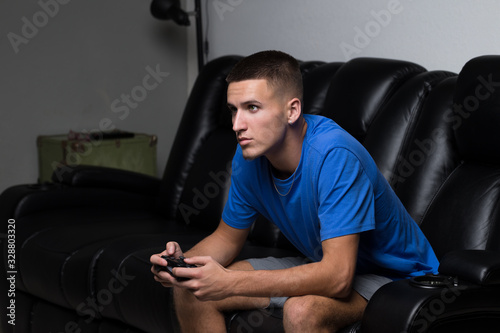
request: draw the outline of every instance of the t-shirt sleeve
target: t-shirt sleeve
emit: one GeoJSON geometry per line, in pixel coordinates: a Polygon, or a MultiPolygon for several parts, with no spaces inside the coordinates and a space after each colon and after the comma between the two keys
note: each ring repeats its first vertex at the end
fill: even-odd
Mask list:
{"type": "Polygon", "coordinates": [[[318,189],[319,203],[319,213],[321,241],[332,238],[361,232],[374,229],[375,227],[375,210],[374,212],[375,201],[372,184],[361,163],[354,153],[345,148],[334,148],[326,157],[322,166],[320,169],[318,189]]]}
{"type": "Polygon", "coordinates": [[[252,193],[248,186],[250,186],[252,179],[250,173],[238,168],[243,168],[242,165],[243,159],[238,150],[233,159],[233,171],[236,167],[239,172],[233,172],[231,176],[231,183],[226,204],[225,204],[222,216],[223,221],[230,226],[239,229],[245,229],[250,227],[257,217],[258,213],[254,207],[250,203],[244,194],[252,193]]]}

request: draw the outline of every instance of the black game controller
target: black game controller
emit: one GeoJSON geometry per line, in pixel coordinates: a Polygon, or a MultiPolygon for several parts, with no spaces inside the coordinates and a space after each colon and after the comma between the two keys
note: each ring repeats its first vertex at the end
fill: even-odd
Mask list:
{"type": "Polygon", "coordinates": [[[188,278],[184,278],[176,277],[173,273],[173,268],[178,267],[190,268],[194,268],[198,266],[185,263],[184,260],[185,258],[181,256],[177,260],[175,257],[163,255],[161,257],[167,261],[168,265],[166,266],[155,265],[155,267],[158,272],[160,271],[164,271],[168,272],[171,276],[175,277],[178,281],[184,281],[188,280],[188,278]]]}

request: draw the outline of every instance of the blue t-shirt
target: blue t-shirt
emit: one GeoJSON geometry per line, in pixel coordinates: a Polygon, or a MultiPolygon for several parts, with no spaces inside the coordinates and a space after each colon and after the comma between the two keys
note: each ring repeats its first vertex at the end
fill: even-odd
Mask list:
{"type": "Polygon", "coordinates": [[[357,267],[357,274],[373,273],[395,279],[437,272],[439,263],[429,243],[380,172],[370,155],[361,144],[332,120],[321,116],[303,115],[308,125],[302,148],[301,158],[294,175],[283,181],[273,176],[270,163],[264,156],[250,161],[244,159],[239,145],[233,159],[230,191],[222,216],[223,221],[232,227],[242,229],[249,228],[259,214],[272,221],[300,252],[314,261],[320,261],[322,257],[321,241],[345,235],[360,233],[357,267]]]}

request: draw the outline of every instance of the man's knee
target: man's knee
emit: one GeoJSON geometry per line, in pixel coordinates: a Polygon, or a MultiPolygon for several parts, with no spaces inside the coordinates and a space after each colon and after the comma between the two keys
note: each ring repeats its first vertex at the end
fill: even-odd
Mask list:
{"type": "Polygon", "coordinates": [[[311,296],[291,297],[285,302],[284,309],[284,326],[290,331],[315,331],[319,332],[324,331],[330,332],[335,331],[360,320],[367,302],[358,294],[354,292],[346,299],[334,299],[318,296],[311,296]]]}
{"type": "Polygon", "coordinates": [[[320,315],[322,311],[318,311],[318,305],[314,298],[310,296],[303,296],[299,297],[292,297],[288,299],[285,303],[283,310],[283,317],[285,326],[290,325],[295,328],[304,327],[314,328],[315,327],[321,327],[324,323],[323,317],[322,319],[320,315]]]}

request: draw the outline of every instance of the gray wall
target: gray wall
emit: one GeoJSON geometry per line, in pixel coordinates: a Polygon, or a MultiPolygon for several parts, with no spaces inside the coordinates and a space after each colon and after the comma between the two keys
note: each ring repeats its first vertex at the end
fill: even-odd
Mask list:
{"type": "Polygon", "coordinates": [[[90,131],[113,126],[119,129],[158,135],[158,168],[162,171],[184,106],[187,93],[186,29],[172,23],[155,20],[149,13],[150,1],[144,0],[40,0],[1,0],[0,5],[0,82],[1,86],[0,125],[0,192],[10,185],[36,182],[38,175],[36,141],[37,135],[62,134],[70,131],[90,131]],[[128,103],[124,98],[125,94],[130,96],[128,103]]]}
{"type": "Polygon", "coordinates": [[[210,59],[225,54],[241,54],[245,55],[264,49],[278,49],[288,52],[301,59],[306,60],[344,61],[352,58],[368,56],[393,58],[414,61],[429,69],[443,69],[458,72],[467,60],[478,55],[489,54],[500,54],[500,44],[497,39],[500,28],[500,1],[490,0],[358,0],[352,1],[342,0],[208,0],[210,59]]]}

